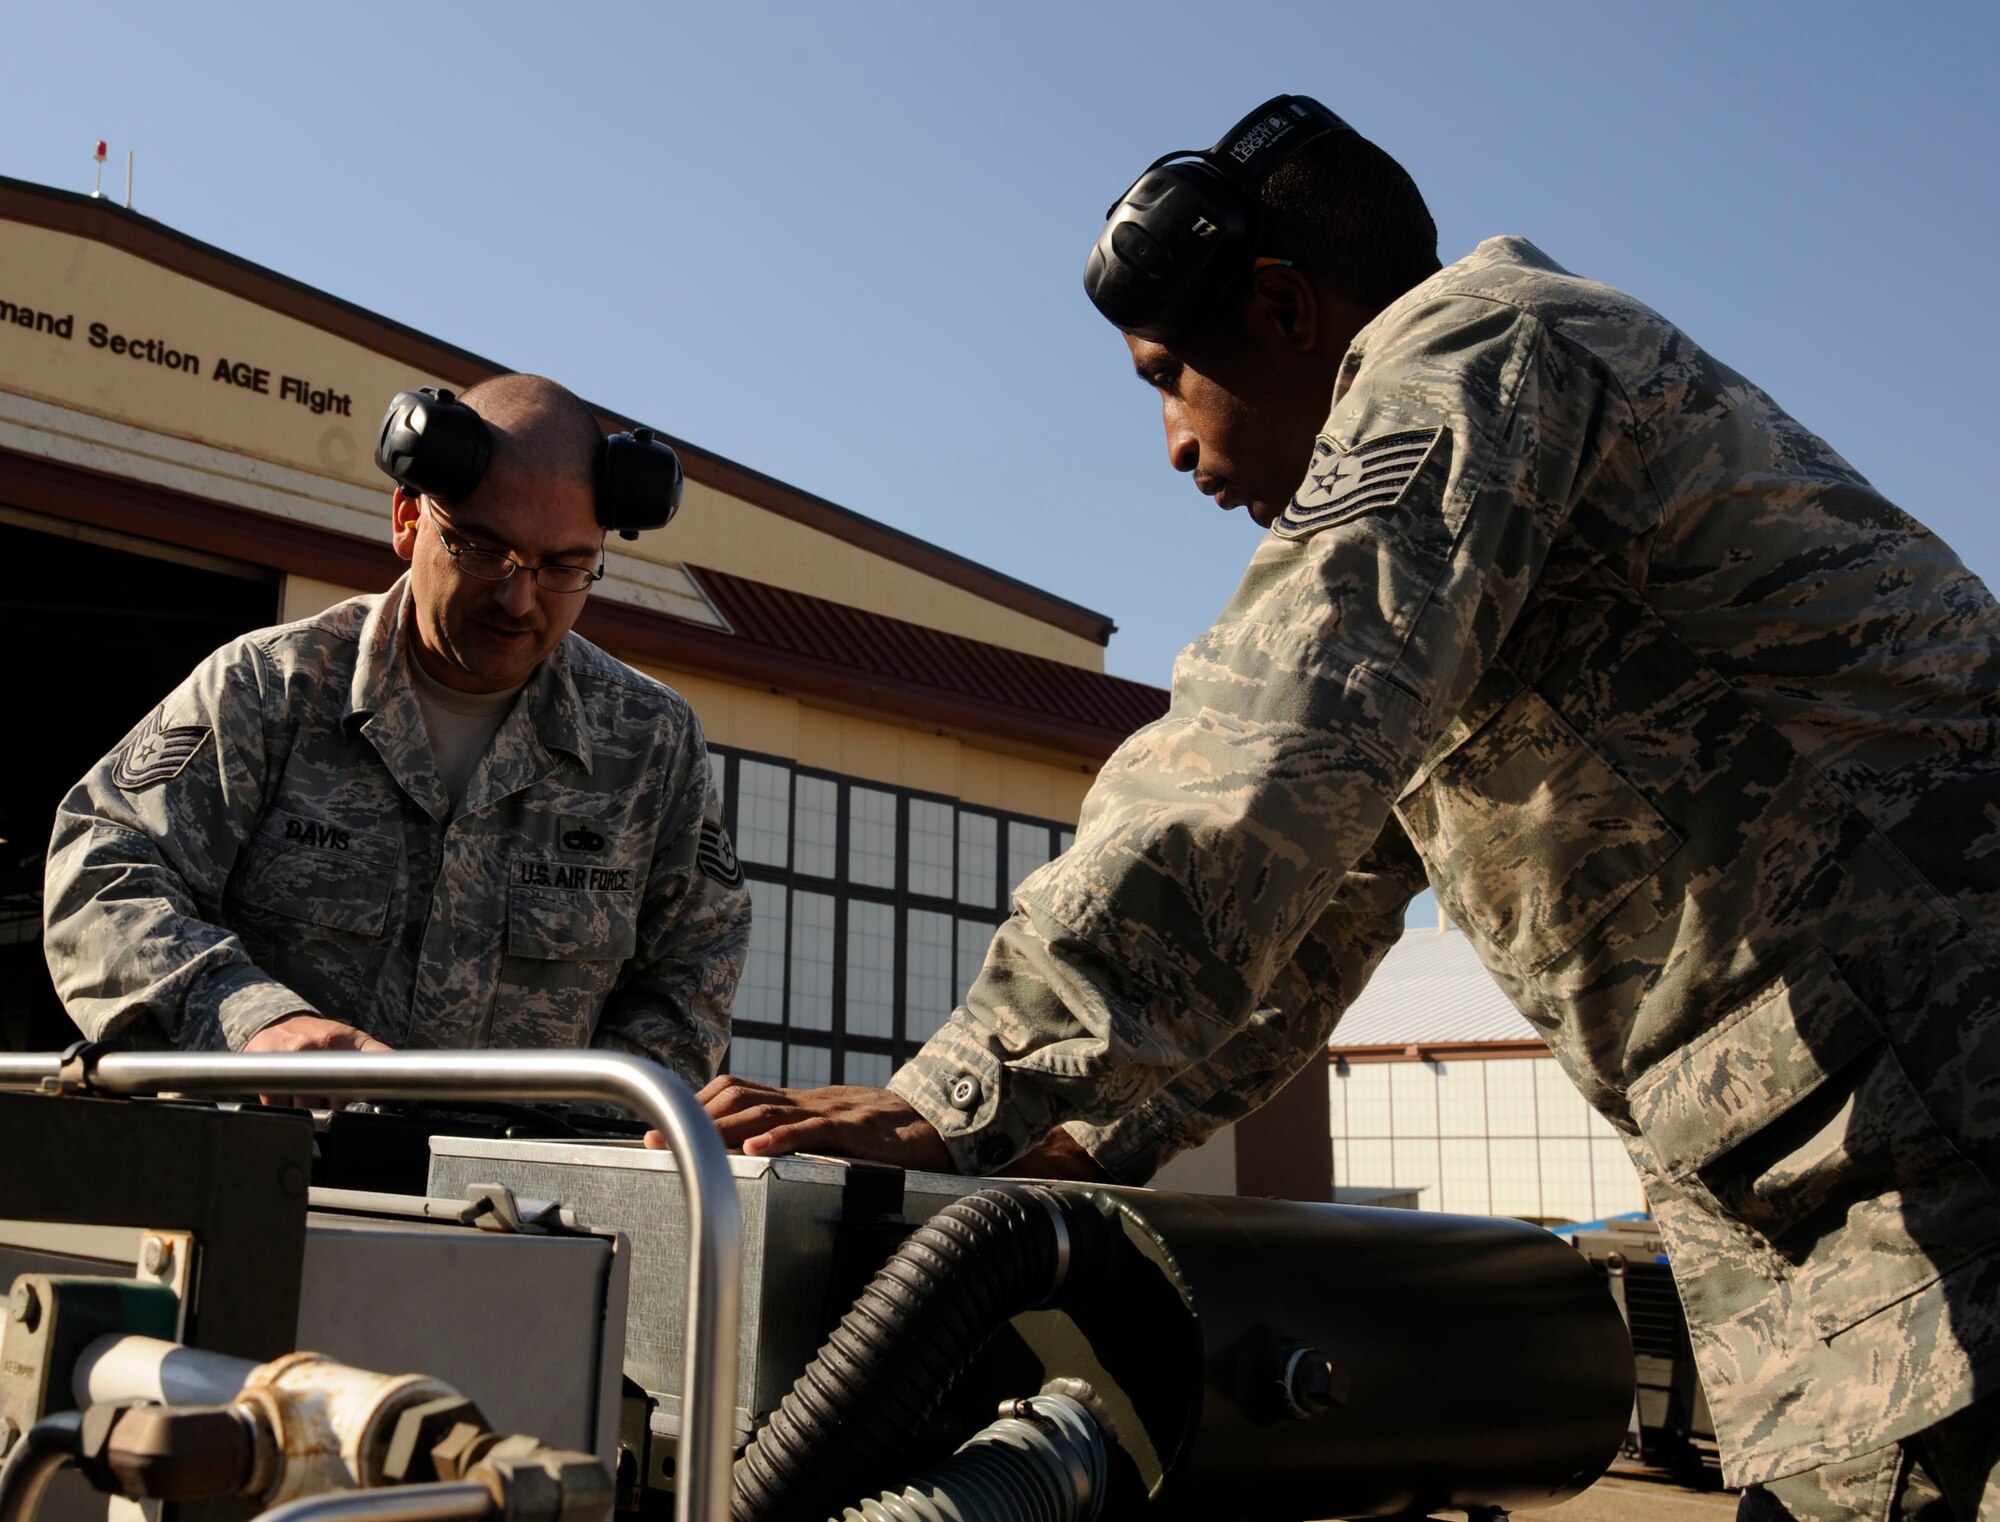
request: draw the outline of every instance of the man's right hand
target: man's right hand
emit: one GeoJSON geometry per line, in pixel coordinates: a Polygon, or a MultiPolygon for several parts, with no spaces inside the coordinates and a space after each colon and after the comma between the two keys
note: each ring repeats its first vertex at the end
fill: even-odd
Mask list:
{"type": "MultiPolygon", "coordinates": [[[[260,1029],[245,1043],[244,1052],[340,1051],[391,1051],[392,1047],[349,1025],[303,1011],[283,1016],[260,1029]]],[[[266,1095],[259,1095],[262,1104],[312,1109],[341,1108],[345,1101],[318,1095],[266,1095]]]]}
{"type": "Polygon", "coordinates": [[[1088,1183],[1109,1183],[1113,1181],[1091,1154],[1062,1127],[1052,1129],[1043,1140],[1005,1166],[995,1171],[993,1176],[1032,1179],[1066,1180],[1088,1183]]]}
{"type": "MultiPolygon", "coordinates": [[[[937,1131],[897,1094],[887,1090],[852,1085],[788,1090],[724,1074],[709,1082],[698,1095],[728,1146],[756,1156],[812,1151],[891,1164],[910,1169],[947,1173],[957,1171],[937,1131]]],[[[655,1132],[647,1137],[648,1146],[664,1146],[655,1132]]]]}

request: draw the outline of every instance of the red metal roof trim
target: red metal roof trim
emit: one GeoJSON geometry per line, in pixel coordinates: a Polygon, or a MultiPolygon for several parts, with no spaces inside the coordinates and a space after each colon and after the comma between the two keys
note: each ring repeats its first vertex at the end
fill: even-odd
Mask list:
{"type": "Polygon", "coordinates": [[[1112,743],[1165,714],[1169,694],[1158,688],[706,568],[687,567],[740,638],[791,661],[813,666],[830,665],[862,678],[960,700],[969,699],[1053,720],[1062,731],[1095,730],[1112,743]]]}

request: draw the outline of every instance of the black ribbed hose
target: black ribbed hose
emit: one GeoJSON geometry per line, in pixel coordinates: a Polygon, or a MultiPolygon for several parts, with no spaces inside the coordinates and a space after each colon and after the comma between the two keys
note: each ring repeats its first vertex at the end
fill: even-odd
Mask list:
{"type": "Polygon", "coordinates": [[[990,1338],[1016,1314],[1050,1302],[1066,1278],[1066,1256],[1085,1244],[1072,1228],[1095,1212],[1070,1208],[1059,1193],[1032,1187],[982,1190],[953,1202],[916,1230],[879,1271],[734,1467],[735,1522],[822,1522],[858,1497],[874,1494],[909,1470],[911,1436],[922,1429],[953,1382],[990,1338]]]}

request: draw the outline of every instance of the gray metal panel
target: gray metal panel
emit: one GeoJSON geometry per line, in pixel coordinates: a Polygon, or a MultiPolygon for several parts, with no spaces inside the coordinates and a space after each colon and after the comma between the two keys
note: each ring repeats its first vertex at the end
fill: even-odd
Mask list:
{"type": "MultiPolygon", "coordinates": [[[[462,1195],[475,1184],[501,1183],[523,1198],[560,1201],[593,1226],[616,1226],[632,1241],[632,1278],[625,1358],[626,1373],[656,1397],[677,1397],[685,1311],[686,1219],[677,1171],[671,1154],[615,1143],[515,1141],[435,1136],[427,1191],[432,1197],[462,1195]]],[[[847,1164],[812,1156],[765,1159],[731,1156],[744,1223],[743,1271],[737,1423],[740,1432],[778,1403],[816,1348],[828,1291],[825,1277],[842,1211],[847,1164]]],[[[911,1172],[905,1176],[905,1220],[920,1221],[952,1199],[983,1186],[985,1181],[911,1172]]]]}
{"type": "Polygon", "coordinates": [[[605,1313],[599,1359],[594,1450],[605,1462],[608,1471],[615,1476],[618,1470],[617,1457],[621,1415],[623,1351],[630,1290],[631,1246],[629,1238],[620,1231],[613,1240],[614,1248],[605,1282],[605,1313]]]}
{"type": "Polygon", "coordinates": [[[605,1237],[510,1235],[451,1224],[315,1212],[309,1219],[298,1318],[298,1346],[364,1369],[388,1373],[421,1372],[442,1379],[476,1402],[498,1431],[532,1433],[552,1445],[598,1453],[609,1464],[615,1460],[616,1374],[624,1322],[614,1274],[614,1241],[605,1237]],[[613,1370],[606,1400],[605,1365],[613,1370]]]}

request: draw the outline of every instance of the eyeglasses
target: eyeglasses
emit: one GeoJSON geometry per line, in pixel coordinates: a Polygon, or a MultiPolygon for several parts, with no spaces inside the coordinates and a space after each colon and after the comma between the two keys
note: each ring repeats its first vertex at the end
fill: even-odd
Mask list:
{"type": "Polygon", "coordinates": [[[459,544],[447,533],[441,516],[433,505],[429,507],[439,539],[459,570],[480,580],[504,581],[519,571],[527,572],[542,590],[566,594],[582,593],[605,575],[605,568],[602,559],[595,570],[584,567],[558,564],[528,565],[506,552],[459,544]]]}

